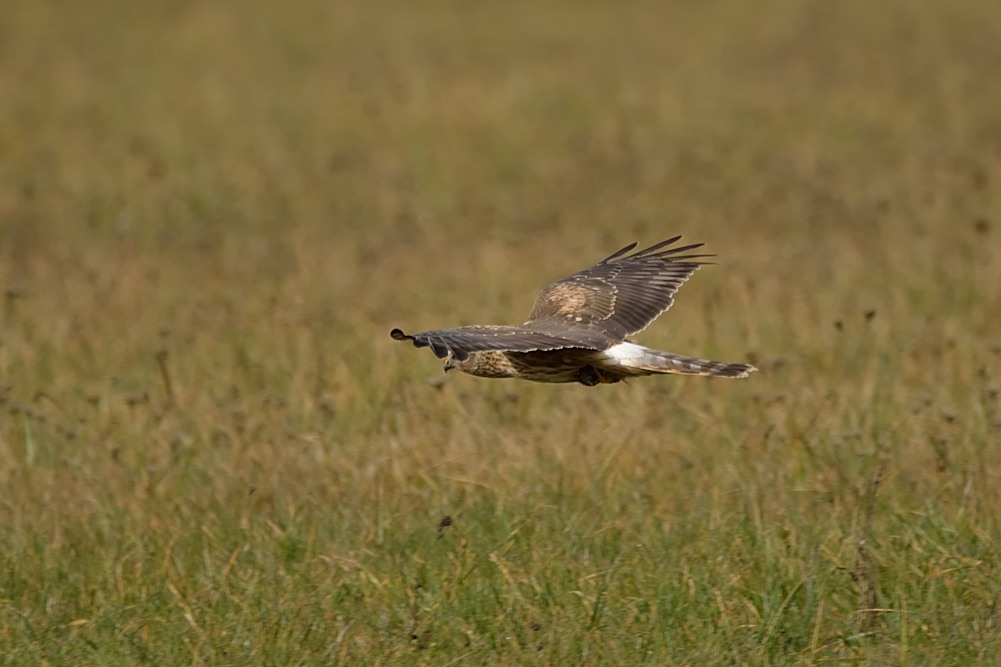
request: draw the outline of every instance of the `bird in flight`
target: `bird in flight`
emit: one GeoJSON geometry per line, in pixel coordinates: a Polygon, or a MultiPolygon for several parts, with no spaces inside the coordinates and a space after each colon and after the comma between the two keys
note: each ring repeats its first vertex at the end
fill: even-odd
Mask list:
{"type": "Polygon", "coordinates": [[[706,360],[652,349],[629,340],[671,307],[678,289],[711,255],[690,253],[703,243],[673,247],[680,235],[631,254],[637,243],[632,243],[589,268],[552,283],[540,292],[528,320],[520,326],[478,325],[427,331],[409,335],[398,329],[391,330],[392,339],[412,342],[415,347],[429,347],[444,363],[445,372],[456,369],[475,376],[490,378],[519,378],[536,382],[559,383],[577,382],[587,386],[618,382],[626,378],[658,374],[676,374],[744,378],[757,369],[753,365],[706,360]]]}

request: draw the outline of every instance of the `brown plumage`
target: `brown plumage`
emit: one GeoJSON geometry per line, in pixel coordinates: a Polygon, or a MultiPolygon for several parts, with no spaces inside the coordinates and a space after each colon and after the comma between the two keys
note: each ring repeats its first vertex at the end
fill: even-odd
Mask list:
{"type": "Polygon", "coordinates": [[[552,283],[540,292],[528,320],[521,326],[477,325],[422,332],[410,336],[395,328],[390,335],[397,340],[410,340],[417,347],[428,347],[445,362],[445,371],[455,368],[472,375],[495,378],[514,377],[541,382],[579,382],[588,386],[617,382],[628,377],[667,373],[739,378],[756,370],[752,365],[704,360],[651,349],[630,342],[626,338],[640,332],[671,306],[676,292],[710,255],[689,253],[703,243],[668,248],[682,237],[677,236],[629,255],[637,243],[630,244],[589,268],[552,283]]]}

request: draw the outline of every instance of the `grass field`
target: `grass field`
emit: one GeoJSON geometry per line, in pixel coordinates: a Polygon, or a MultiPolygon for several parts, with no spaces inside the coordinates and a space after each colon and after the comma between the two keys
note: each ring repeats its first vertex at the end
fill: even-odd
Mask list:
{"type": "Polygon", "coordinates": [[[1001,649],[1001,11],[993,0],[703,3],[613,2],[146,2],[12,0],[0,29],[0,665],[620,664],[624,665],[997,664],[1001,649]],[[719,255],[684,288],[674,309],[638,339],[660,349],[758,365],[761,371],[741,382],[667,376],[592,388],[455,378],[439,388],[440,361],[389,338],[389,330],[523,320],[538,289],[634,240],[650,244],[677,233],[719,255]]]}

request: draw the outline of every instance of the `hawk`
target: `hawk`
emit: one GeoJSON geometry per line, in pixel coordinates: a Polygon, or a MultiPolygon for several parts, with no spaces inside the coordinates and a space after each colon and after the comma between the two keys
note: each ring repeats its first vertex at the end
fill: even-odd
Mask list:
{"type": "Polygon", "coordinates": [[[652,349],[633,342],[628,338],[643,330],[673,305],[675,293],[711,255],[690,253],[703,243],[671,247],[681,239],[680,235],[633,253],[635,241],[591,267],[548,285],[539,294],[527,321],[519,326],[477,325],[428,331],[408,335],[399,329],[390,331],[394,340],[411,341],[416,348],[429,347],[444,363],[445,372],[456,369],[475,376],[490,378],[514,377],[537,382],[559,383],[578,382],[587,386],[618,382],[626,378],[658,374],[676,374],[744,378],[757,369],[749,364],[705,360],[652,349]]]}

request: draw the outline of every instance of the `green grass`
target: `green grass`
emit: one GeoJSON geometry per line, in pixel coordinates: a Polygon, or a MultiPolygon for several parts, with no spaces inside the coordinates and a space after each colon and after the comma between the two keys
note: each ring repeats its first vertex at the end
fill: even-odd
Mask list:
{"type": "Polygon", "coordinates": [[[1001,396],[1001,139],[1000,14],[988,0],[950,2],[577,3],[327,2],[44,3],[15,0],[0,27],[0,664],[651,664],[994,664],[1001,649],[1001,396]],[[523,320],[538,288],[634,240],[651,244],[676,233],[707,244],[720,263],[696,273],[671,312],[638,338],[655,347],[760,366],[745,382],[660,377],[594,388],[455,378],[439,389],[427,383],[442,372],[434,356],[390,340],[388,330],[523,320]]]}

